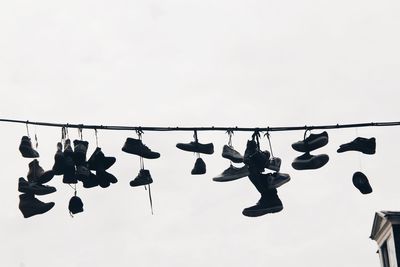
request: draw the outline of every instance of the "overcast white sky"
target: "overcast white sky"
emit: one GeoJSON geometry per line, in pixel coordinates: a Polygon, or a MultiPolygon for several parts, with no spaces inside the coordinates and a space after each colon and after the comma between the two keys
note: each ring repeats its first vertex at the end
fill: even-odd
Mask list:
{"type": "MultiPolygon", "coordinates": [[[[149,126],[242,126],[254,127],[304,125],[399,120],[400,1],[340,0],[294,0],[266,1],[250,0],[79,1],[3,1],[0,5],[0,117],[36,121],[71,123],[149,126]]],[[[29,160],[21,157],[18,147],[21,136],[26,134],[25,125],[1,124],[2,168],[0,231],[0,266],[20,267],[147,266],[301,266],[316,267],[359,266],[368,267],[379,266],[376,244],[369,237],[375,210],[399,210],[399,179],[397,174],[400,128],[330,130],[330,143],[315,153],[329,153],[330,161],[323,169],[312,171],[297,171],[291,168],[291,162],[299,154],[291,149],[291,144],[302,138],[303,132],[272,133],[274,154],[282,158],[282,171],[291,174],[292,181],[278,190],[285,208],[282,212],[257,218],[245,218],[240,211],[257,202],[259,195],[247,178],[225,184],[213,183],[212,178],[228,167],[230,163],[219,155],[228,138],[223,132],[199,133],[200,142],[214,142],[216,154],[204,157],[207,164],[207,175],[190,176],[195,159],[193,155],[176,149],[175,143],[191,141],[192,133],[144,133],[144,143],[162,154],[160,159],[144,162],[155,180],[152,187],[155,215],[151,217],[146,190],[142,188],[130,188],[129,183],[139,172],[139,160],[135,156],[122,153],[121,148],[127,136],[136,137],[134,132],[99,131],[99,142],[105,154],[117,156],[117,162],[110,170],[120,181],[107,189],[78,189],[86,211],[71,219],[67,210],[68,201],[74,192],[57,177],[49,183],[59,191],[39,198],[43,201],[56,201],[56,206],[45,215],[24,219],[18,209],[17,179],[27,173],[29,160]],[[336,150],[340,144],[353,140],[357,136],[377,137],[377,154],[372,156],[351,152],[337,155],[336,150]],[[352,173],[361,170],[369,177],[374,193],[362,196],[351,182],[352,173]]],[[[30,127],[31,134],[36,132],[39,140],[40,163],[46,170],[51,168],[60,130],[56,128],[30,127]]],[[[242,153],[250,134],[236,133],[232,142],[242,153]]],[[[90,142],[89,155],[95,147],[94,131],[83,131],[83,137],[90,142]]],[[[70,131],[71,139],[78,138],[77,131],[70,131]]]]}

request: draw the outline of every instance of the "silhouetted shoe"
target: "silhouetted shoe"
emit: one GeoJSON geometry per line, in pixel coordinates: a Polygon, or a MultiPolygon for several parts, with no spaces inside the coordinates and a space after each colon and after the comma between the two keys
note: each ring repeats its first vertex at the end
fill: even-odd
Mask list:
{"type": "Polygon", "coordinates": [[[194,167],[191,172],[192,175],[201,175],[206,173],[206,165],[202,158],[197,158],[195,163],[194,167]]]}
{"type": "Polygon", "coordinates": [[[39,157],[39,153],[32,147],[31,139],[27,136],[23,136],[20,143],[19,147],[19,151],[20,151],[23,157],[28,158],[35,158],[39,157]]]}
{"type": "Polygon", "coordinates": [[[227,145],[225,145],[223,146],[222,157],[223,157],[230,160],[235,163],[242,163],[243,161],[243,156],[237,151],[232,147],[227,145]]]}
{"type": "Polygon", "coordinates": [[[367,177],[361,172],[357,172],[353,174],[353,178],[352,180],[355,187],[363,194],[368,194],[372,192],[373,191],[371,186],[370,185],[367,177]]]}
{"type": "Polygon", "coordinates": [[[52,168],[53,172],[54,170],[54,175],[61,175],[64,173],[65,165],[64,160],[65,162],[64,154],[62,151],[62,146],[61,142],[58,142],[57,145],[57,150],[54,157],[54,164],[52,168]]]}
{"type": "Polygon", "coordinates": [[[340,153],[348,151],[357,151],[361,152],[365,154],[375,154],[376,144],[376,139],[373,137],[368,139],[366,138],[360,137],[355,138],[352,142],[340,145],[340,148],[336,152],[340,153]]]}
{"type": "Polygon", "coordinates": [[[18,191],[22,193],[26,193],[36,195],[44,195],[56,192],[56,188],[55,187],[42,185],[34,182],[29,182],[22,177],[20,177],[18,183],[18,191]]]}
{"type": "Polygon", "coordinates": [[[82,181],[89,178],[90,176],[90,170],[84,165],[80,165],[76,168],[76,172],[75,175],[77,180],[82,181]]]}
{"type": "Polygon", "coordinates": [[[213,178],[213,181],[220,182],[224,182],[236,180],[247,176],[249,175],[249,171],[247,166],[244,166],[240,168],[237,168],[232,165],[230,165],[230,167],[225,170],[219,175],[213,178]]]}
{"type": "Polygon", "coordinates": [[[146,145],[144,145],[140,139],[128,138],[127,139],[122,149],[122,151],[127,152],[125,153],[133,154],[149,159],[155,159],[160,157],[160,153],[151,151],[146,145]]]}
{"type": "Polygon", "coordinates": [[[244,163],[248,166],[250,170],[257,170],[257,172],[262,172],[268,164],[269,159],[270,155],[269,151],[261,151],[259,150],[256,142],[250,139],[247,143],[246,149],[244,155],[244,163]]]}
{"type": "Polygon", "coordinates": [[[71,214],[76,214],[82,212],[83,212],[83,203],[81,199],[77,196],[74,196],[70,199],[69,203],[68,208],[71,214]]]}
{"type": "Polygon", "coordinates": [[[309,152],[315,150],[324,146],[328,143],[328,133],[325,131],[319,134],[311,134],[305,139],[292,144],[292,148],[297,151],[302,152],[309,152]]]}
{"type": "Polygon", "coordinates": [[[70,139],[66,139],[64,143],[64,156],[67,157],[72,157],[72,159],[74,155],[73,148],[72,148],[70,139]]]}
{"type": "Polygon", "coordinates": [[[281,159],[277,157],[273,157],[272,159],[271,157],[267,163],[267,164],[266,168],[267,168],[274,171],[279,172],[281,164],[281,159]]]}
{"type": "Polygon", "coordinates": [[[63,183],[70,184],[76,184],[78,181],[76,177],[76,172],[74,162],[71,156],[66,156],[65,159],[65,167],[63,177],[63,183]]]}
{"type": "Polygon", "coordinates": [[[106,157],[99,147],[97,147],[91,156],[88,161],[88,165],[90,170],[94,170],[101,169],[106,170],[108,169],[116,162],[116,158],[114,157],[106,157]]]}
{"type": "Polygon", "coordinates": [[[111,183],[117,183],[118,181],[116,177],[110,173],[104,170],[97,170],[96,173],[97,180],[100,187],[105,188],[109,187],[111,183]]]}
{"type": "Polygon", "coordinates": [[[133,179],[135,180],[130,181],[130,186],[134,187],[138,186],[147,185],[153,183],[152,177],[151,176],[149,170],[143,169],[141,169],[138,175],[133,179]]]}
{"type": "Polygon", "coordinates": [[[292,163],[292,167],[297,170],[302,170],[317,169],[323,167],[329,160],[329,156],[325,154],[315,155],[311,155],[308,153],[306,153],[296,158],[295,159],[292,163]]]}
{"type": "Polygon", "coordinates": [[[208,154],[213,154],[214,152],[214,147],[212,143],[202,144],[198,142],[193,141],[189,143],[180,143],[176,144],[176,147],[179,149],[186,151],[199,153],[208,154]]]}
{"type": "Polygon", "coordinates": [[[84,164],[86,161],[86,155],[89,143],[86,141],[79,140],[75,140],[73,141],[74,147],[74,152],[73,157],[74,161],[77,166],[84,164]]]}
{"type": "Polygon", "coordinates": [[[260,199],[256,205],[246,208],[242,211],[242,215],[249,217],[256,217],[264,215],[270,213],[275,213],[279,212],[283,210],[283,205],[277,194],[277,193],[274,194],[262,195],[260,199]]]}
{"type": "Polygon", "coordinates": [[[47,212],[54,207],[55,203],[53,202],[45,203],[35,198],[33,194],[22,194],[18,197],[20,198],[19,207],[20,210],[25,218],[28,218],[37,215],[42,214],[47,212]]]}
{"type": "Polygon", "coordinates": [[[277,172],[270,174],[266,174],[269,176],[267,176],[269,187],[270,188],[277,188],[290,181],[290,175],[288,174],[277,172]]]}
{"type": "Polygon", "coordinates": [[[86,188],[92,188],[98,186],[99,186],[99,184],[97,180],[97,176],[94,173],[90,172],[89,178],[87,178],[83,180],[82,179],[83,187],[86,188]]]}
{"type": "Polygon", "coordinates": [[[50,181],[54,176],[54,172],[55,171],[51,170],[45,172],[41,166],[39,164],[38,160],[36,159],[29,163],[29,171],[27,175],[28,181],[35,182],[40,184],[44,184],[50,181]]]}

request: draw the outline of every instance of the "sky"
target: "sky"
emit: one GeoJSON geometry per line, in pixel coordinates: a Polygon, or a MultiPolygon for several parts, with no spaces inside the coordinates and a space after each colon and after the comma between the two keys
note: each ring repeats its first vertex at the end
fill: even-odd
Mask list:
{"type": "MultiPolygon", "coordinates": [[[[0,2],[0,117],[21,120],[108,125],[153,126],[199,126],[254,127],[293,126],[399,120],[400,38],[398,34],[400,5],[398,1],[343,0],[333,1],[290,0],[276,1],[243,0],[85,1],[18,1],[0,2]]],[[[379,266],[376,242],[369,239],[375,211],[399,210],[398,189],[400,185],[397,173],[400,128],[396,127],[329,130],[329,144],[314,153],[327,153],[331,160],[321,169],[310,171],[295,171],[290,164],[300,154],[291,148],[291,144],[303,138],[303,131],[271,133],[273,153],[282,159],[281,171],[290,174],[292,180],[277,190],[285,208],[282,212],[257,218],[246,218],[240,212],[258,201],[259,194],[247,178],[227,183],[216,183],[211,180],[229,166],[229,161],[221,157],[222,147],[229,141],[225,132],[199,132],[200,143],[214,142],[215,154],[203,156],[207,166],[207,174],[200,176],[189,175],[195,161],[195,155],[176,149],[176,143],[192,141],[192,132],[144,132],[143,142],[162,156],[158,159],[144,161],[154,180],[152,188],[155,215],[151,215],[147,193],[143,188],[131,188],[128,183],[139,173],[139,158],[120,151],[127,137],[137,137],[134,131],[99,131],[98,140],[103,152],[118,159],[110,170],[120,181],[106,189],[78,187],[78,194],[84,202],[84,211],[71,219],[67,207],[73,192],[58,175],[50,183],[58,192],[37,198],[45,202],[55,201],[55,207],[45,214],[24,220],[18,208],[17,180],[26,176],[30,160],[21,157],[18,148],[21,137],[26,134],[25,124],[1,123],[2,169],[3,183],[0,189],[1,215],[0,266],[20,267],[143,266],[315,266],[379,266]],[[335,153],[340,144],[349,142],[358,136],[377,138],[376,155],[366,155],[354,152],[335,153]],[[371,195],[363,195],[352,185],[351,177],[358,170],[366,174],[374,191],[371,195]]],[[[29,126],[31,136],[37,135],[40,166],[49,170],[62,132],[59,128],[29,126]]],[[[251,133],[235,132],[233,146],[243,153],[251,133]]],[[[96,148],[94,130],[83,130],[83,138],[90,142],[88,156],[96,148]]],[[[78,139],[78,131],[70,129],[70,139],[78,139]]],[[[262,148],[269,149],[265,138],[261,140],[262,148]]]]}

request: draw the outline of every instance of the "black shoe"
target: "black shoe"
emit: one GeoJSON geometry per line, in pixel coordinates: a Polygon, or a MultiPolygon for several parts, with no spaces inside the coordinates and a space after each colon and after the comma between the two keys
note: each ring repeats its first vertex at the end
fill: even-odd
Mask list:
{"type": "Polygon", "coordinates": [[[194,167],[191,172],[192,175],[201,175],[206,173],[206,165],[204,161],[200,158],[197,158],[195,163],[194,167]]]}
{"type": "Polygon", "coordinates": [[[160,157],[160,153],[151,151],[146,145],[144,145],[140,139],[128,138],[127,139],[122,149],[124,152],[137,155],[148,159],[155,159],[160,157]]]}
{"type": "Polygon", "coordinates": [[[27,136],[23,136],[20,143],[19,147],[19,151],[20,151],[23,157],[28,158],[35,158],[39,157],[39,153],[32,147],[31,139],[27,136]]]}
{"type": "Polygon", "coordinates": [[[116,158],[114,157],[106,157],[99,147],[97,147],[91,156],[88,161],[88,165],[90,170],[94,170],[101,169],[106,170],[108,169],[116,162],[116,158]]]}
{"type": "Polygon", "coordinates": [[[149,170],[143,169],[141,169],[138,175],[133,179],[135,180],[130,181],[130,186],[134,187],[138,186],[147,185],[153,183],[152,177],[151,176],[149,170]]]}
{"type": "Polygon", "coordinates": [[[317,169],[323,167],[329,160],[329,156],[325,154],[315,155],[311,155],[308,153],[306,153],[296,158],[295,159],[292,163],[292,167],[297,170],[304,170],[317,169]]]}
{"type": "Polygon", "coordinates": [[[371,186],[370,185],[367,177],[361,172],[357,172],[353,174],[353,178],[352,180],[355,187],[363,194],[368,194],[372,192],[373,191],[371,186]]]}
{"type": "Polygon", "coordinates": [[[65,167],[63,177],[63,183],[70,184],[76,184],[78,181],[75,174],[76,174],[76,172],[74,162],[71,156],[66,156],[65,159],[65,167]]]}
{"type": "Polygon", "coordinates": [[[90,171],[85,165],[81,165],[77,167],[76,170],[75,176],[77,180],[82,181],[89,179],[90,175],[90,171]]]}
{"type": "Polygon", "coordinates": [[[20,210],[25,218],[28,218],[37,215],[42,214],[47,212],[54,207],[55,203],[53,202],[45,203],[35,198],[33,194],[22,194],[18,197],[20,198],[19,207],[20,210]]]}
{"type": "Polygon", "coordinates": [[[78,213],[83,212],[83,203],[81,199],[77,196],[74,196],[70,199],[68,208],[71,214],[75,214],[78,213]]]}
{"type": "Polygon", "coordinates": [[[233,148],[233,147],[226,145],[223,146],[222,157],[223,157],[230,160],[231,161],[235,163],[242,163],[243,161],[243,156],[237,151],[233,148]]]}
{"type": "Polygon", "coordinates": [[[82,179],[83,187],[86,188],[92,188],[98,186],[99,186],[98,180],[96,175],[94,173],[90,172],[89,178],[87,178],[83,180],[82,179]]]}
{"type": "Polygon", "coordinates": [[[236,180],[242,178],[243,178],[249,175],[249,171],[247,166],[246,165],[240,168],[234,167],[233,165],[229,165],[231,166],[225,170],[219,175],[213,178],[213,181],[220,182],[224,182],[236,180]]]}
{"type": "Polygon", "coordinates": [[[78,166],[84,164],[86,161],[86,155],[89,143],[86,141],[79,140],[75,140],[73,141],[74,147],[74,151],[73,158],[76,166],[78,166]]]}
{"type": "Polygon", "coordinates": [[[64,156],[67,157],[67,156],[72,157],[74,156],[74,153],[72,148],[70,139],[66,139],[64,143],[64,156]]]}
{"type": "Polygon", "coordinates": [[[54,176],[54,172],[53,170],[45,171],[43,169],[39,164],[38,160],[36,159],[29,163],[29,171],[27,175],[28,181],[33,182],[35,182],[39,184],[44,184],[50,181],[54,176]]]}
{"type": "Polygon", "coordinates": [[[376,146],[376,141],[374,137],[368,139],[366,138],[360,137],[355,138],[352,142],[340,145],[340,148],[336,152],[340,153],[348,151],[357,151],[361,152],[365,154],[375,154],[376,146]]]}
{"type": "Polygon", "coordinates": [[[268,165],[269,161],[270,155],[269,151],[260,151],[258,147],[256,142],[253,140],[248,140],[246,148],[244,155],[244,163],[249,166],[250,171],[256,170],[260,173],[264,171],[265,167],[268,165]]]}
{"type": "Polygon", "coordinates": [[[328,133],[325,131],[319,134],[310,134],[306,139],[292,144],[292,148],[297,151],[302,152],[309,152],[315,150],[324,146],[328,143],[328,133]]]}
{"type": "Polygon", "coordinates": [[[113,175],[104,170],[97,170],[96,173],[97,180],[100,187],[105,188],[109,187],[112,182],[113,184],[118,182],[117,178],[113,175]]]}
{"type": "Polygon", "coordinates": [[[62,151],[62,145],[60,141],[58,144],[57,142],[57,150],[54,157],[54,164],[52,168],[53,172],[54,170],[54,175],[61,175],[64,173],[65,167],[65,159],[64,154],[62,151]]]}
{"type": "Polygon", "coordinates": [[[193,141],[189,143],[180,143],[176,144],[176,147],[179,149],[186,151],[199,153],[208,154],[213,154],[214,152],[214,147],[212,143],[202,144],[198,142],[193,141]]]}
{"type": "Polygon", "coordinates": [[[290,181],[290,175],[288,174],[277,172],[271,174],[267,174],[268,176],[268,180],[269,188],[277,188],[290,181]]]}
{"type": "Polygon", "coordinates": [[[22,193],[26,193],[36,195],[44,195],[56,192],[56,188],[55,187],[42,185],[34,182],[30,182],[26,181],[23,177],[20,177],[18,183],[18,191],[22,193]]]}
{"type": "Polygon", "coordinates": [[[246,208],[242,211],[242,215],[249,217],[256,217],[264,215],[270,213],[275,213],[279,212],[283,210],[283,205],[277,194],[278,193],[272,193],[270,194],[266,194],[262,196],[256,205],[246,208]]]}

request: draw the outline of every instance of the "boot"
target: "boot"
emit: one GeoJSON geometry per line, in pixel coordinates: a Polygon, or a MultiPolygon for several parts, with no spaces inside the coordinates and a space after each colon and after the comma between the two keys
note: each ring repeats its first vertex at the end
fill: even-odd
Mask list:
{"type": "Polygon", "coordinates": [[[101,169],[106,170],[110,168],[116,161],[116,158],[114,157],[106,157],[99,147],[98,146],[90,157],[88,161],[88,166],[90,170],[94,170],[101,169]]]}
{"type": "Polygon", "coordinates": [[[198,175],[205,174],[206,172],[206,165],[204,161],[201,158],[197,158],[195,163],[194,167],[191,172],[192,175],[198,175]]]}
{"type": "Polygon", "coordinates": [[[61,142],[58,142],[57,145],[57,150],[54,157],[54,161],[55,161],[53,166],[52,169],[53,170],[55,175],[61,175],[64,173],[65,169],[65,159],[64,154],[62,151],[62,146],[61,142]]]}
{"type": "Polygon", "coordinates": [[[75,214],[78,213],[83,212],[83,203],[81,199],[77,196],[75,195],[70,199],[68,208],[71,214],[75,214]]]}
{"type": "Polygon", "coordinates": [[[85,188],[91,188],[95,187],[99,185],[97,177],[94,173],[90,172],[89,178],[83,179],[82,181],[84,189],[85,188]]]}
{"type": "Polygon", "coordinates": [[[77,180],[82,181],[88,179],[90,176],[90,171],[85,165],[81,165],[76,168],[76,172],[75,175],[77,180]]]}
{"type": "Polygon", "coordinates": [[[73,141],[74,147],[74,151],[73,158],[76,166],[78,166],[84,164],[86,161],[86,155],[89,143],[86,141],[79,140],[75,140],[73,141]]]}
{"type": "Polygon", "coordinates": [[[36,159],[29,163],[29,171],[27,175],[28,181],[33,182],[39,183],[40,184],[44,184],[50,181],[54,176],[54,172],[55,171],[51,170],[45,172],[41,166],[39,164],[38,160],[36,159]]]}
{"type": "Polygon", "coordinates": [[[19,207],[20,210],[25,218],[28,218],[33,216],[36,215],[42,214],[47,212],[54,207],[55,203],[53,202],[45,203],[35,198],[33,194],[22,194],[18,197],[20,198],[19,207]]]}
{"type": "Polygon", "coordinates": [[[66,139],[64,143],[64,156],[66,157],[70,156],[68,157],[73,157],[74,153],[72,148],[70,139],[66,139]]]}
{"type": "Polygon", "coordinates": [[[96,173],[97,180],[100,187],[105,188],[109,187],[111,183],[117,183],[118,181],[116,177],[110,173],[104,170],[97,170],[96,173]]]}
{"type": "Polygon", "coordinates": [[[241,212],[245,216],[252,217],[256,217],[264,215],[270,213],[274,213],[279,212],[284,209],[281,201],[278,196],[276,188],[270,189],[269,187],[267,175],[261,174],[250,174],[249,177],[250,180],[259,192],[261,196],[260,200],[258,201],[256,205],[246,208],[241,212]]]}
{"type": "Polygon", "coordinates": [[[65,168],[63,176],[63,183],[70,184],[75,184],[77,183],[77,179],[75,175],[76,174],[74,162],[71,156],[66,156],[65,159],[65,168]]]}
{"type": "Polygon", "coordinates": [[[35,158],[39,157],[39,153],[32,147],[31,139],[27,136],[23,136],[20,143],[19,150],[24,158],[35,158]]]}
{"type": "Polygon", "coordinates": [[[34,182],[30,182],[26,181],[23,177],[20,177],[18,183],[18,191],[22,193],[26,193],[34,195],[44,195],[56,192],[56,188],[55,187],[42,185],[34,182]]]}

